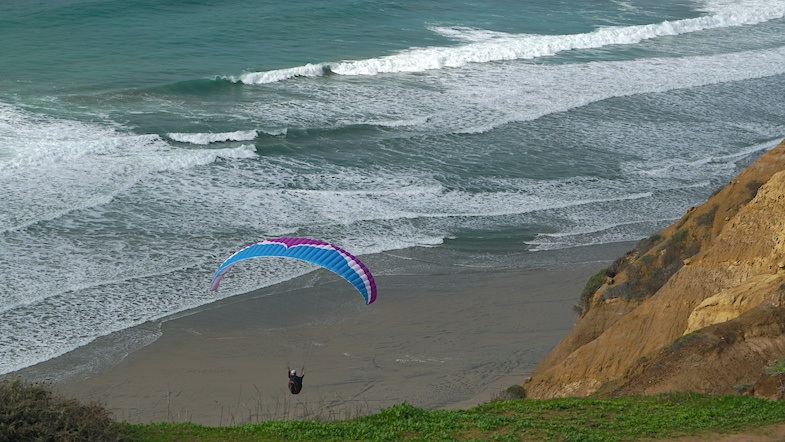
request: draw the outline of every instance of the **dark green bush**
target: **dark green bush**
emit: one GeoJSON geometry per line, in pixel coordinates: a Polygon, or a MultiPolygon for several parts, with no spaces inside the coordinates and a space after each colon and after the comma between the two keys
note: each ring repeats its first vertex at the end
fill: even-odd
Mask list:
{"type": "Polygon", "coordinates": [[[640,242],[634,254],[639,258],[634,261],[628,261],[626,266],[618,266],[627,273],[626,281],[609,288],[603,295],[603,299],[620,298],[628,300],[643,300],[655,294],[683,265],[685,259],[695,255],[699,251],[700,239],[692,237],[687,229],[680,229],[671,237],[664,240],[661,236],[657,235],[640,242]],[[653,246],[659,243],[657,256],[647,253],[649,246],[653,246]]]}
{"type": "Polygon", "coordinates": [[[603,295],[603,299],[621,298],[627,300],[642,300],[647,298],[657,292],[677,269],[667,269],[649,268],[649,264],[653,261],[653,257],[649,259],[643,259],[626,267],[627,275],[627,280],[606,290],[603,295]]]}
{"type": "Polygon", "coordinates": [[[583,289],[578,303],[575,307],[575,310],[581,315],[588,311],[590,299],[594,294],[608,279],[607,273],[607,269],[602,269],[589,278],[583,289]]]}
{"type": "Polygon", "coordinates": [[[505,401],[521,399],[526,399],[526,391],[524,387],[520,385],[512,385],[494,395],[491,399],[492,402],[499,401],[505,401]]]}
{"type": "Polygon", "coordinates": [[[608,266],[605,271],[605,275],[610,278],[614,278],[624,267],[626,265],[626,261],[624,256],[616,259],[612,264],[608,266]]]}
{"type": "Polygon", "coordinates": [[[523,386],[519,385],[513,385],[505,389],[505,393],[512,399],[522,399],[526,398],[526,392],[523,386]]]}
{"type": "Polygon", "coordinates": [[[43,383],[29,383],[16,379],[0,381],[0,442],[15,441],[111,441],[123,440],[107,409],[98,403],[85,404],[54,394],[50,385],[43,383]]]}

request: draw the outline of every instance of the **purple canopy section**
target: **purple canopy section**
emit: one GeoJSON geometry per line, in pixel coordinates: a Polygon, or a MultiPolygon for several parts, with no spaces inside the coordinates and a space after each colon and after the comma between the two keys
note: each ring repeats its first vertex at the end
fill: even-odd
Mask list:
{"type": "Polygon", "coordinates": [[[230,256],[219,266],[214,275],[211,284],[211,290],[216,291],[221,281],[235,263],[247,259],[261,257],[284,257],[297,259],[319,265],[339,275],[353,285],[361,293],[367,305],[373,303],[377,295],[377,288],[373,276],[367,267],[361,261],[351,254],[337,246],[323,241],[308,238],[290,237],[284,237],[264,240],[247,246],[230,256]]]}

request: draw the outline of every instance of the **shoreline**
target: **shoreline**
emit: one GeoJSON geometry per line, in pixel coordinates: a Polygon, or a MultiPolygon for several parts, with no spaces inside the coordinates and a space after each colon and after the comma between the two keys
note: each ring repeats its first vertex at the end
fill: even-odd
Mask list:
{"type": "Polygon", "coordinates": [[[467,408],[489,400],[512,384],[521,384],[530,371],[571,329],[576,318],[573,308],[588,277],[630,249],[632,243],[619,243],[550,252],[536,252],[541,262],[502,268],[469,268],[451,263],[423,270],[422,259],[432,258],[432,248],[371,257],[365,262],[385,259],[388,266],[373,265],[372,269],[395,268],[391,275],[375,271],[381,297],[367,307],[348,284],[326,271],[320,270],[281,284],[223,300],[136,328],[156,339],[123,354],[121,334],[81,348],[63,356],[15,373],[25,378],[51,379],[58,390],[71,397],[104,403],[117,420],[130,422],[189,421],[210,425],[226,425],[274,419],[326,419],[354,417],[404,402],[425,409],[467,408]],[[287,393],[284,370],[288,364],[299,370],[305,364],[305,388],[300,396],[287,393]],[[86,371],[73,368],[81,361],[89,361],[110,341],[121,341],[119,352],[86,371]]]}

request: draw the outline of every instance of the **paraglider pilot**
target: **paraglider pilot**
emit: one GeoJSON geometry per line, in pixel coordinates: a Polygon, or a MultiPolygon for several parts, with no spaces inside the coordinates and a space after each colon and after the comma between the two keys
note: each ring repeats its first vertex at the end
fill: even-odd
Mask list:
{"type": "Polygon", "coordinates": [[[287,364],[287,373],[289,380],[288,385],[289,389],[292,394],[299,394],[302,388],[303,384],[302,384],[304,376],[304,367],[300,376],[297,375],[297,371],[289,368],[287,364]]]}

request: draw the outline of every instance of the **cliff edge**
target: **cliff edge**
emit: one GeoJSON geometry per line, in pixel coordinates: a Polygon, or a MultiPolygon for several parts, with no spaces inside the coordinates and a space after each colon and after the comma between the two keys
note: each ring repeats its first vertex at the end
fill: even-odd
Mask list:
{"type": "Polygon", "coordinates": [[[640,242],[637,247],[590,279],[579,303],[580,315],[573,329],[536,367],[524,384],[527,397],[608,396],[623,394],[651,394],[670,391],[695,391],[712,394],[743,393],[780,400],[785,393],[785,260],[785,145],[785,141],[764,154],[700,206],[691,208],[682,218],[656,235],[640,242]]]}

